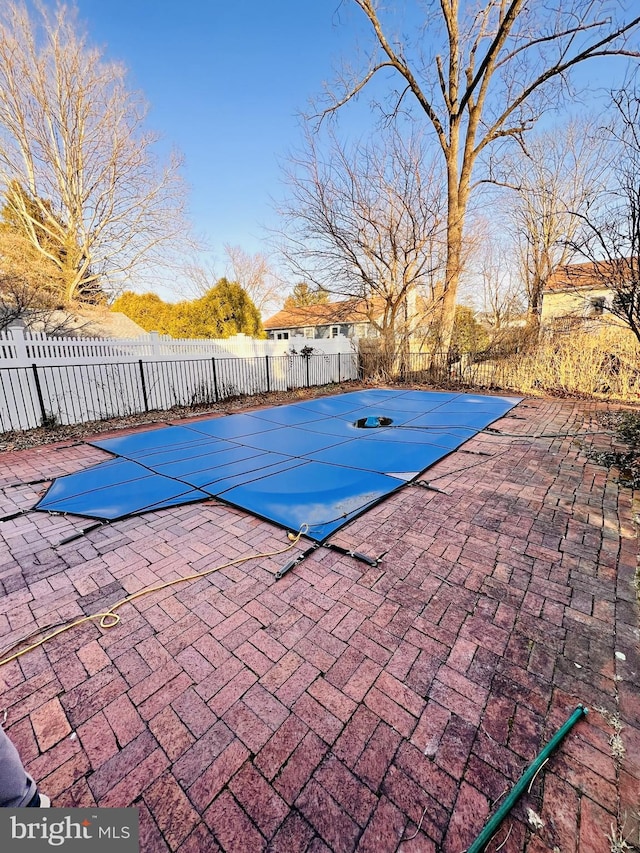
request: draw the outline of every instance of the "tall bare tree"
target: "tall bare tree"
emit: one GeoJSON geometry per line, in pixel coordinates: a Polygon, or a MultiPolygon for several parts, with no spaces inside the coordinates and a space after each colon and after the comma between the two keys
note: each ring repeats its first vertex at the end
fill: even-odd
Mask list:
{"type": "Polygon", "coordinates": [[[333,130],[329,128],[325,145],[318,135],[307,132],[305,153],[291,161],[288,173],[289,196],[280,211],[284,221],[282,250],[293,272],[316,287],[334,295],[352,298],[360,305],[363,315],[382,335],[386,364],[392,364],[401,341],[405,341],[422,319],[418,304],[432,303],[435,277],[442,264],[444,204],[440,177],[425,157],[423,148],[415,137],[404,139],[394,129],[378,135],[368,142],[346,145],[338,140],[333,130]]]}
{"type": "Polygon", "coordinates": [[[144,130],[145,106],[138,95],[127,90],[125,68],[105,60],[100,50],[90,46],[73,13],[61,5],[53,13],[42,4],[32,18],[23,2],[5,2],[0,10],[0,188],[15,224],[36,251],[55,266],[63,283],[63,299],[68,304],[95,289],[95,282],[113,287],[143,266],[166,260],[165,248],[181,242],[187,230],[183,216],[184,187],[179,174],[179,159],[173,155],[164,167],[157,160],[153,149],[158,137],[144,130]]]}
{"type": "Polygon", "coordinates": [[[534,330],[539,327],[543,288],[551,275],[558,267],[568,264],[575,252],[574,245],[576,236],[580,229],[580,219],[576,214],[584,213],[594,197],[601,193],[606,185],[610,160],[610,143],[594,122],[581,120],[529,137],[524,148],[520,148],[502,161],[497,182],[511,190],[503,199],[504,217],[516,247],[520,274],[526,290],[528,325],[534,330]]]}
{"type": "Polygon", "coordinates": [[[413,99],[408,108],[422,113],[435,133],[444,159],[447,185],[447,259],[442,291],[441,338],[445,344],[449,341],[454,322],[456,295],[460,278],[465,218],[473,184],[473,171],[479,158],[506,137],[520,140],[546,109],[556,105],[572,69],[588,60],[611,55],[638,55],[628,42],[640,23],[640,16],[625,14],[625,4],[619,0],[537,0],[484,0],[480,3],[470,0],[432,0],[424,5],[424,20],[407,24],[416,33],[413,39],[397,33],[406,23],[393,24],[392,13],[375,0],[352,0],[368,20],[374,40],[368,69],[355,74],[345,72],[323,115],[334,112],[356,97],[380,71],[395,72],[401,86],[392,93],[386,112],[392,119],[405,107],[407,95],[413,99]]]}

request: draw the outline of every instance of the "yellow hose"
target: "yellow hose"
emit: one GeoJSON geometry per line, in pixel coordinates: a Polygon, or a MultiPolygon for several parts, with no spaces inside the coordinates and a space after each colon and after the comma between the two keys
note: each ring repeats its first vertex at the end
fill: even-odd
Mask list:
{"type": "MultiPolygon", "coordinates": [[[[199,579],[226,568],[254,559],[262,559],[280,555],[286,552],[296,545],[302,535],[308,531],[308,525],[303,524],[297,534],[289,534],[290,543],[281,549],[265,553],[256,553],[241,557],[203,572],[197,573],[187,576],[178,578],[150,587],[145,588],[122,599],[110,607],[107,611],[83,617],[59,628],[34,643],[7,657],[0,659],[0,667],[14,660],[43,645],[55,637],[87,622],[98,620],[100,627],[107,629],[115,627],[122,619],[116,611],[124,605],[146,595],[151,594],[180,583],[199,579]]],[[[14,648],[24,641],[19,641],[10,648],[14,648]]]]}

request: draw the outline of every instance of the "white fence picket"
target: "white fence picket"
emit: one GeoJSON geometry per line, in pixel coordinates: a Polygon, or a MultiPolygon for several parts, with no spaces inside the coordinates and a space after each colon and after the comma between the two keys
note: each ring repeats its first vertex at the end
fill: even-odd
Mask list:
{"type": "Polygon", "coordinates": [[[43,333],[28,334],[20,328],[0,333],[0,431],[30,429],[49,421],[70,424],[126,415],[150,410],[201,404],[238,395],[325,384],[357,378],[357,359],[352,342],[344,337],[322,340],[293,339],[289,341],[256,340],[242,335],[223,340],[176,340],[152,334],[137,340],[120,340],[47,338],[43,333]],[[299,352],[310,346],[313,353],[305,355],[299,352]]]}

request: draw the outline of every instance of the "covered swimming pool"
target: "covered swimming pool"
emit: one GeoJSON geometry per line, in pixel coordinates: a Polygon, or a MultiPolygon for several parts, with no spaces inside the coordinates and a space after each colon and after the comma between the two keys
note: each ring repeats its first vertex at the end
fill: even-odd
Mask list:
{"type": "Polygon", "coordinates": [[[240,414],[207,418],[91,442],[114,457],[85,470],[56,479],[34,509],[42,511],[68,513],[107,522],[183,504],[215,498],[295,532],[306,526],[305,536],[320,544],[357,515],[399,489],[517,405],[520,398],[397,389],[373,389],[326,397],[240,414]]]}

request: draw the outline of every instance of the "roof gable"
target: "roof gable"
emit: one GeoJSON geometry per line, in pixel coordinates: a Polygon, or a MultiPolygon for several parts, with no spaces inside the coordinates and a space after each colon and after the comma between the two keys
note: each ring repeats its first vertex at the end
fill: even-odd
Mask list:
{"type": "Polygon", "coordinates": [[[354,299],[344,301],[283,309],[265,321],[262,326],[267,330],[296,328],[308,326],[318,326],[345,323],[354,323],[369,322],[371,310],[376,317],[380,312],[374,306],[368,305],[365,300],[354,299]]]}
{"type": "Polygon", "coordinates": [[[609,280],[615,282],[628,277],[631,267],[631,259],[610,260],[566,265],[558,267],[549,277],[544,288],[544,292],[560,292],[578,289],[602,289],[606,287],[609,280]]]}

